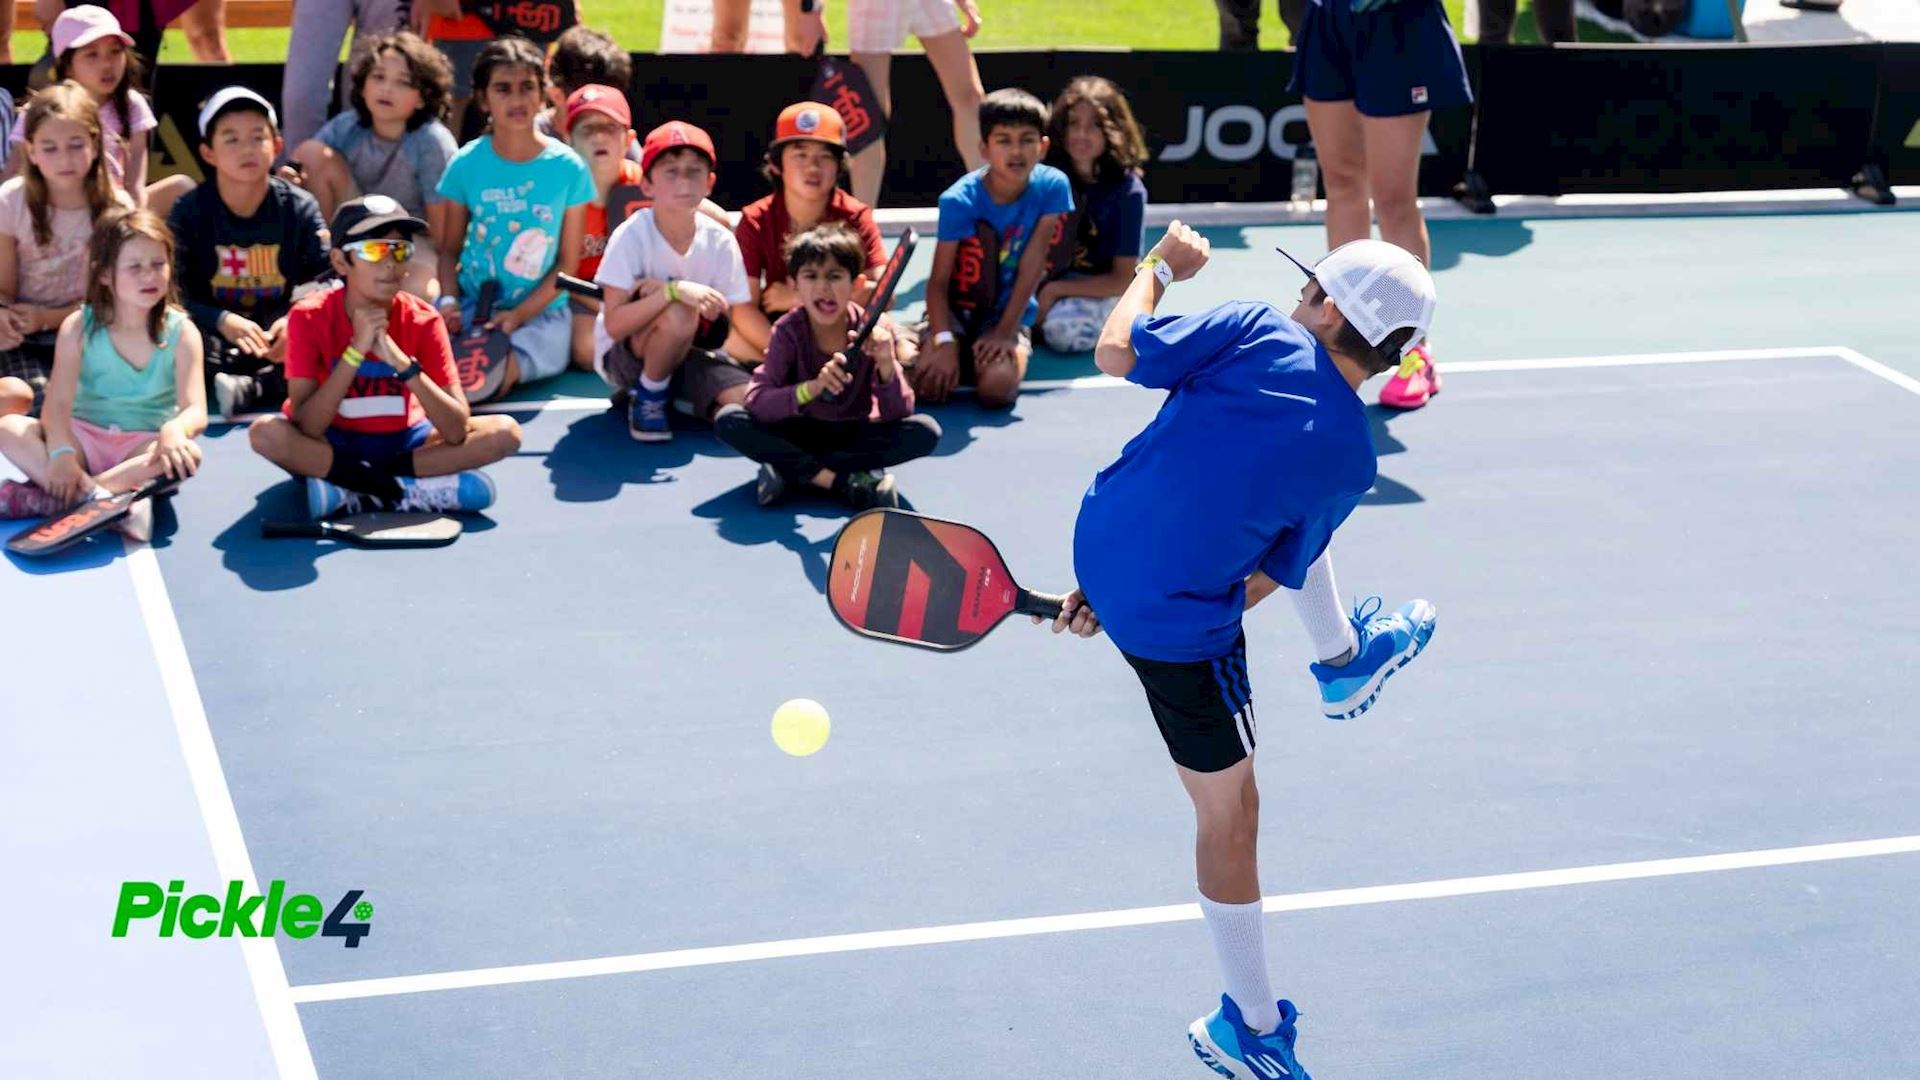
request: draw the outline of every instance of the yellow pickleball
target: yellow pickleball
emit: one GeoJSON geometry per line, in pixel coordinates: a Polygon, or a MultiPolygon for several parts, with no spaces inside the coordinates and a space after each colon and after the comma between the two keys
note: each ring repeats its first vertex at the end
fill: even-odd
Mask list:
{"type": "Polygon", "coordinates": [[[793,756],[808,756],[820,750],[828,740],[830,732],[830,720],[827,712],[821,704],[811,699],[792,699],[780,705],[773,714],[771,728],[773,740],[782,751],[793,756]]]}

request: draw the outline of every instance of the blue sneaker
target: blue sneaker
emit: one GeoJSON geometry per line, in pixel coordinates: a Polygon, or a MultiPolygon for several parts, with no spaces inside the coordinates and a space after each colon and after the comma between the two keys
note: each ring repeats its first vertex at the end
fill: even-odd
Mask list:
{"type": "Polygon", "coordinates": [[[312,520],[322,520],[332,517],[386,509],[384,501],[376,497],[349,490],[318,478],[308,477],[305,481],[308,512],[312,520]]]}
{"type": "Polygon", "coordinates": [[[445,513],[480,512],[491,506],[495,498],[495,486],[486,474],[476,469],[453,474],[426,478],[399,478],[404,493],[394,510],[445,513]]]}
{"type": "Polygon", "coordinates": [[[1426,646],[1435,629],[1437,614],[1435,607],[1425,600],[1412,600],[1388,615],[1378,615],[1381,604],[1380,597],[1373,597],[1356,608],[1351,620],[1358,644],[1353,658],[1345,665],[1335,667],[1315,662],[1309,668],[1319,683],[1324,715],[1333,720],[1357,717],[1373,704],[1385,680],[1413,659],[1426,646]]]}
{"type": "Polygon", "coordinates": [[[637,383],[631,389],[628,404],[629,435],[633,440],[645,442],[664,442],[673,439],[668,417],[668,391],[651,392],[637,383]]]}
{"type": "Polygon", "coordinates": [[[1195,1020],[1189,1029],[1189,1041],[1196,1055],[1218,1075],[1237,1080],[1312,1080],[1293,1055],[1297,1036],[1296,1022],[1300,1014],[1291,1001],[1279,1000],[1281,1022],[1273,1032],[1258,1034],[1247,1027],[1236,1003],[1223,993],[1220,1007],[1208,1016],[1195,1020]]]}

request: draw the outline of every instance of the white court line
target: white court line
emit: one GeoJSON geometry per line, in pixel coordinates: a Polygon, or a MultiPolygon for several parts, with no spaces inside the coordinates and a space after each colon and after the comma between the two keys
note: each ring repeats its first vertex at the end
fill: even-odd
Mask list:
{"type": "MultiPolygon", "coordinates": [[[[242,881],[248,895],[260,892],[231,795],[216,749],[200,692],[154,551],[146,545],[131,545],[126,562],[151,643],[194,792],[207,827],[218,871],[223,879],[242,881]]],[[[281,1080],[309,1080],[318,1076],[274,938],[240,938],[239,944],[261,1013],[281,1080]]]]}
{"type": "MultiPolygon", "coordinates": [[[[835,935],[427,974],[314,984],[292,988],[292,999],[300,1004],[718,965],[723,964],[1193,921],[1202,917],[1197,903],[835,935]]],[[[1578,867],[1271,896],[1263,899],[1264,912],[1304,911],[1799,864],[1920,852],[1920,834],[1880,839],[1578,867]]]]}
{"type": "Polygon", "coordinates": [[[1915,394],[1920,396],[1920,381],[1868,357],[1854,349],[1846,347],[1839,347],[1834,350],[1835,354],[1847,362],[1884,379],[1915,394]]]}

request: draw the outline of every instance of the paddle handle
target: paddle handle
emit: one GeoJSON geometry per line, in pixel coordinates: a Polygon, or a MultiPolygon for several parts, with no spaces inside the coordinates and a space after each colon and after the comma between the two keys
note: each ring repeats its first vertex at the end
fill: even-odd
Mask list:
{"type": "Polygon", "coordinates": [[[1051,620],[1057,618],[1061,613],[1066,599],[1064,595],[1047,594],[1021,589],[1016,600],[1015,613],[1040,617],[1051,620]]]}
{"type": "Polygon", "coordinates": [[[318,538],[324,536],[324,531],[318,524],[310,522],[266,521],[261,524],[261,534],[263,538],[318,538]]]}
{"type": "Polygon", "coordinates": [[[596,283],[564,273],[556,273],[556,284],[560,289],[587,299],[599,300],[603,296],[601,287],[596,283]]]}

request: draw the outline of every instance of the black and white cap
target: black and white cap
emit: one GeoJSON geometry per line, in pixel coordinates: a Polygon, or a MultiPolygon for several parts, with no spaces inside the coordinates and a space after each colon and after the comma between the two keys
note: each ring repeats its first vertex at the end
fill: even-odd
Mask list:
{"type": "Polygon", "coordinates": [[[329,230],[335,248],[397,226],[410,235],[427,231],[429,227],[426,222],[411,214],[397,200],[385,195],[371,194],[342,203],[335,211],[329,230]]]}

